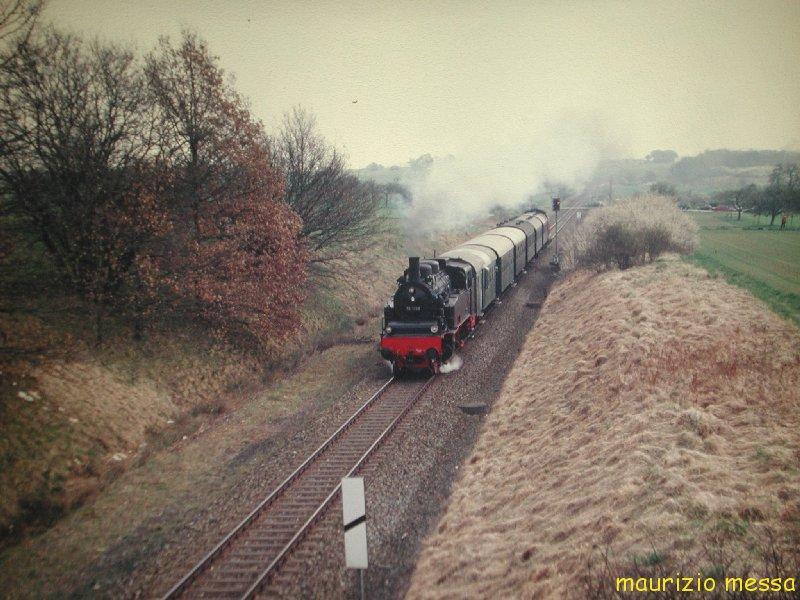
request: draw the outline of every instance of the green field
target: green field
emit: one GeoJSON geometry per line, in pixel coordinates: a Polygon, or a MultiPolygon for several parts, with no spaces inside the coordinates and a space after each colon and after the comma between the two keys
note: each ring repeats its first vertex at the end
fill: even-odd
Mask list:
{"type": "Polygon", "coordinates": [[[743,215],[741,220],[737,220],[735,213],[691,213],[700,228],[700,246],[690,259],[712,272],[721,274],[730,282],[745,288],[764,301],[779,314],[800,323],[800,216],[794,218],[787,230],[779,231],[780,216],[776,220],[776,224],[770,227],[768,218],[743,215]]]}

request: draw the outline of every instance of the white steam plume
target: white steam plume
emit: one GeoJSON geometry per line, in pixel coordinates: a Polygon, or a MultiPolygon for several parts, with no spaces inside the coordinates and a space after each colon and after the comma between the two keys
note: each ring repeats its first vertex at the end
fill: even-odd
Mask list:
{"type": "Polygon", "coordinates": [[[543,126],[541,132],[524,137],[521,132],[517,139],[505,141],[492,141],[465,149],[458,156],[435,159],[426,177],[412,183],[413,205],[408,216],[413,226],[439,229],[462,225],[486,214],[492,206],[514,207],[526,200],[529,195],[543,191],[548,181],[578,187],[591,175],[600,160],[619,156],[621,149],[612,143],[595,117],[569,115],[543,126]]]}

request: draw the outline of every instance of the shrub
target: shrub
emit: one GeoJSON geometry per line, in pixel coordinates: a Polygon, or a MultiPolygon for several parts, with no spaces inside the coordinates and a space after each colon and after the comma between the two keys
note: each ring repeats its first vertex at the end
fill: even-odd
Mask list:
{"type": "Polygon", "coordinates": [[[666,252],[690,253],[696,245],[696,224],[675,206],[674,200],[663,196],[645,195],[619,201],[612,206],[593,211],[586,220],[577,237],[575,250],[578,262],[585,266],[603,269],[613,265],[623,269],[655,259],[666,252]]]}

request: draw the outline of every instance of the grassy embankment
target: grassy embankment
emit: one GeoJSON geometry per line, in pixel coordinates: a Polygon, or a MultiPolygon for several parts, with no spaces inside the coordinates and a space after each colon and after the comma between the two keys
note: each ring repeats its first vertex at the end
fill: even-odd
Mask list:
{"type": "MultiPolygon", "coordinates": [[[[800,473],[796,464],[800,454],[798,326],[775,315],[753,295],[696,266],[643,249],[650,241],[685,252],[695,247],[692,221],[663,199],[638,198],[604,209],[587,218],[574,246],[581,263],[594,268],[573,271],[551,290],[538,320],[507,379],[437,529],[426,542],[408,596],[414,598],[477,597],[620,598],[616,577],[642,578],[636,590],[653,590],[648,578],[701,577],[718,588],[706,597],[741,598],[726,582],[726,577],[795,578],[800,562],[800,473]],[[624,270],[608,269],[612,264],[639,265],[624,270]]],[[[775,282],[778,265],[762,253],[756,274],[775,282]]],[[[734,232],[753,255],[758,240],[742,229],[734,232]]],[[[796,579],[790,580],[772,597],[793,598],[796,579]]],[[[681,594],[656,583],[669,599],[681,594]]],[[[713,247],[714,235],[706,232],[705,251],[713,247]]],[[[738,258],[740,270],[757,261],[738,258]]]]}
{"type": "MultiPolygon", "coordinates": [[[[622,271],[571,273],[551,290],[537,323],[506,380],[473,451],[454,486],[447,511],[423,547],[408,598],[452,598],[456,597],[617,598],[616,577],[710,577],[722,592],[703,597],[743,598],[724,590],[725,577],[796,577],[800,561],[800,419],[798,414],[800,371],[797,326],[773,314],[749,293],[682,261],[670,259],[622,271]]],[[[792,591],[770,594],[774,598],[796,597],[792,591]]],[[[646,596],[677,598],[681,593],[646,596]]]]}
{"type": "Polygon", "coordinates": [[[735,213],[691,213],[699,227],[700,247],[689,260],[713,273],[719,273],[729,282],[748,290],[779,314],[800,323],[800,219],[796,216],[785,231],[779,231],[780,216],[771,227],[768,218],[744,214],[738,221],[735,213]]]}
{"type": "Polygon", "coordinates": [[[210,425],[221,414],[240,410],[258,394],[274,399],[261,407],[281,417],[288,406],[297,408],[306,402],[302,386],[290,383],[308,376],[304,367],[327,348],[340,347],[340,366],[314,376],[329,384],[330,395],[364,377],[354,365],[375,363],[374,341],[377,337],[382,305],[404,264],[406,252],[429,253],[467,235],[467,231],[444,233],[403,232],[400,226],[379,239],[351,269],[310,290],[298,336],[267,364],[253,354],[216,340],[197,324],[152,322],[143,341],[133,341],[129,325],[111,316],[105,320],[104,343],[94,346],[90,309],[59,286],[52,286],[57,274],[37,245],[18,247],[0,267],[0,334],[2,338],[0,389],[0,547],[52,525],[71,510],[88,502],[124,471],[145,464],[153,454],[210,425]]]}

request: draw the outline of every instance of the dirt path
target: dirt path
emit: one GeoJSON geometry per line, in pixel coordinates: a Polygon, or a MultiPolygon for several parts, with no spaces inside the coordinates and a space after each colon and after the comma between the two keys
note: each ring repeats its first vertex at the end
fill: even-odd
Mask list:
{"type": "Polygon", "coordinates": [[[387,376],[384,365],[378,365],[373,345],[360,344],[334,347],[318,355],[309,365],[281,384],[270,387],[235,412],[222,416],[209,427],[150,457],[145,463],[122,474],[94,501],[82,507],[43,534],[5,552],[0,559],[0,596],[5,598],[78,597],[138,597],[169,586],[177,574],[197,559],[240,519],[308,453],[343,421],[387,376]]]}

